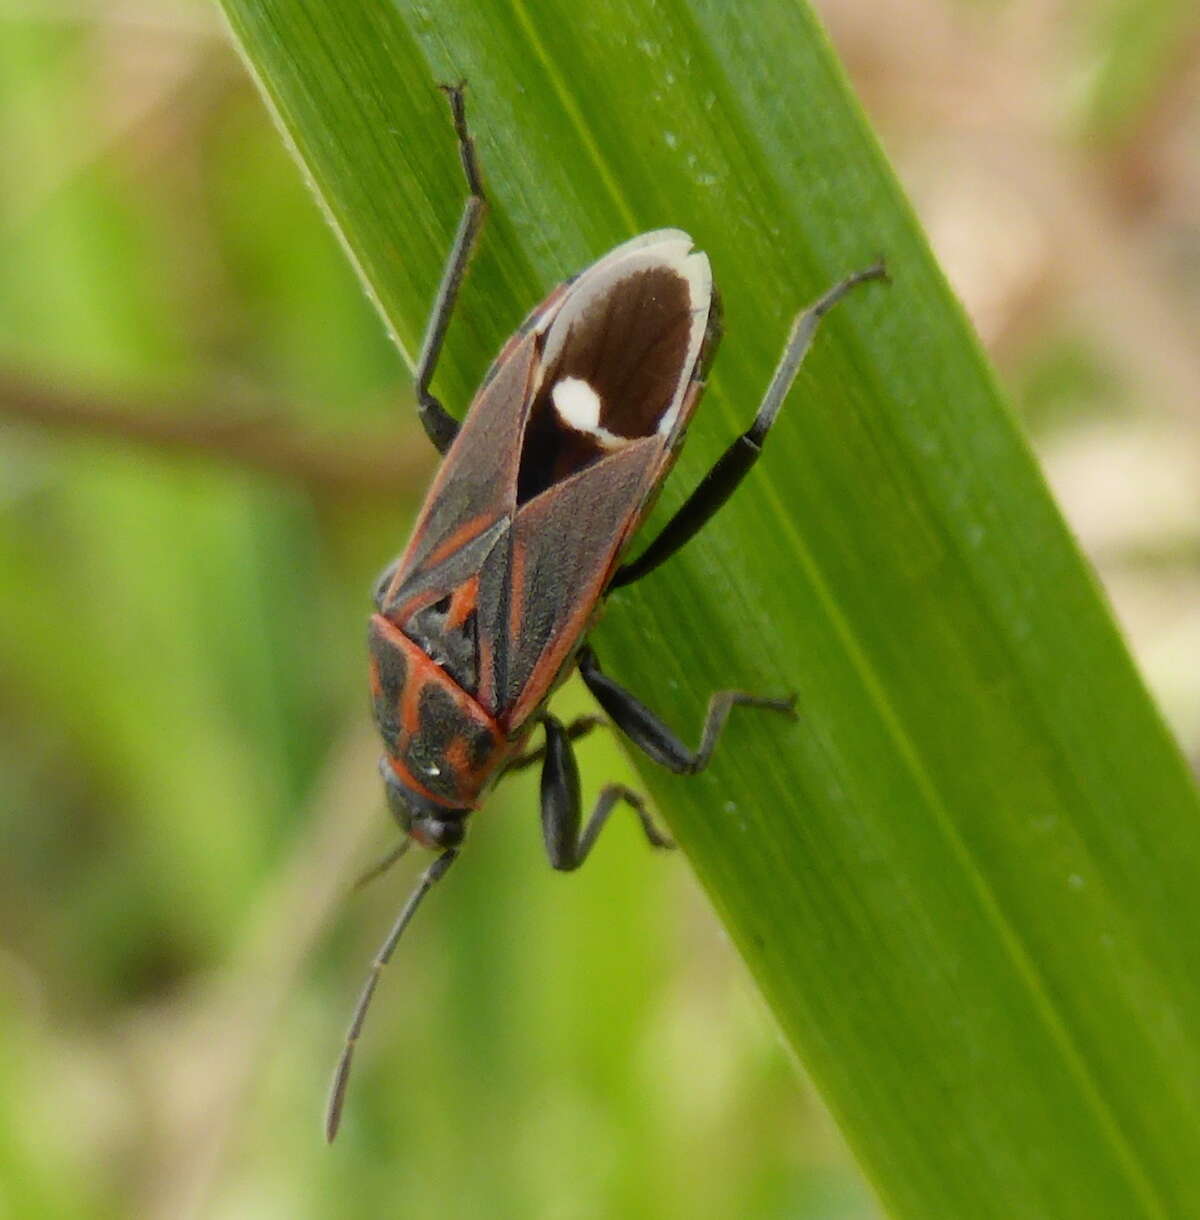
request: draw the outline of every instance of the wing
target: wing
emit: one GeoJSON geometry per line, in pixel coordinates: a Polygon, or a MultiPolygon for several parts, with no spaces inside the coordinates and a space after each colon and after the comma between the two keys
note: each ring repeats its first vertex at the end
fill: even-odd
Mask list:
{"type": "Polygon", "coordinates": [[[559,484],[519,510],[513,532],[506,651],[499,704],[512,727],[520,726],[544,699],[589,626],[633,520],[662,457],[663,443],[660,437],[643,438],[559,484]]]}
{"type": "Polygon", "coordinates": [[[617,561],[669,466],[696,401],[710,324],[713,295],[708,261],[679,230],[662,230],[627,242],[551,295],[504,351],[485,381],[434,483],[405,554],[379,600],[382,613],[439,663],[493,715],[515,731],[545,698],[585,632],[617,561]]]}

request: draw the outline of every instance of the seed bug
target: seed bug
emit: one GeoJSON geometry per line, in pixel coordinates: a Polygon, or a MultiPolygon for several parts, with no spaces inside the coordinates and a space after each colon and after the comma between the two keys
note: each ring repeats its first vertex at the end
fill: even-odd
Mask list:
{"type": "Polygon", "coordinates": [[[678,774],[693,774],[705,768],[734,706],[793,714],[794,699],[723,690],[711,696],[698,748],[692,750],[646,706],[605,673],[585,638],[607,593],[647,575],[681,548],[717,512],[755,464],[823,315],[858,283],[887,277],[881,262],[848,276],[797,317],[757,414],[653,540],[629,563],[621,559],[671,468],[699,399],[719,336],[718,306],[708,260],[679,229],[656,230],[627,241],[548,295],[501,350],[460,426],[429,389],[467,264],[481,230],[487,203],[460,86],[445,86],[468,192],[414,373],[419,418],[443,459],[406,549],[379,581],[369,633],[372,708],[386,749],[380,763],[388,804],[405,838],[376,872],[391,864],[414,841],[439,853],[428,866],[377,955],[356,1006],[334,1079],[325,1128],[329,1140],[337,1134],[354,1049],[382,970],[422,899],[457,858],[469,815],[498,778],[539,763],[542,831],[551,866],[572,871],[584,862],[614,807],[628,804],[653,847],[671,847],[637,793],[619,784],[605,786],[585,823],[573,743],[604,720],[589,715],[566,725],[544,707],[552,691],[576,668],[609,720],[651,759],[678,774]],[[530,750],[529,738],[540,725],[544,743],[530,750]]]}

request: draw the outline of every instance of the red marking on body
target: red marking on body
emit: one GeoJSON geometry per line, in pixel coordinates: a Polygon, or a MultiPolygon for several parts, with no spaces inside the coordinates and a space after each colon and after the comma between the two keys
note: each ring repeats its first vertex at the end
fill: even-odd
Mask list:
{"type": "Polygon", "coordinates": [[[447,746],[443,756],[447,767],[457,775],[469,779],[473,774],[470,763],[468,746],[466,740],[460,736],[452,740],[447,746]]]}
{"type": "Polygon", "coordinates": [[[553,289],[534,311],[530,319],[530,326],[535,327],[541,324],[553,310],[555,310],[567,293],[573,288],[573,284],[560,283],[553,289]]]}
{"type": "Polygon", "coordinates": [[[451,741],[446,750],[444,756],[449,767],[457,774],[466,777],[470,780],[485,779],[495,767],[494,756],[489,756],[480,767],[473,767],[469,742],[462,736],[451,741]]]}
{"type": "Polygon", "coordinates": [[[444,539],[422,562],[422,567],[433,568],[474,539],[493,523],[495,516],[488,514],[481,514],[460,526],[444,539]]]}
{"type": "Polygon", "coordinates": [[[478,642],[478,687],[477,696],[481,704],[486,707],[495,707],[497,694],[495,687],[495,654],[493,642],[487,633],[481,633],[478,642]]]}
{"type": "Polygon", "coordinates": [[[417,675],[411,669],[403,685],[400,701],[400,725],[405,738],[411,739],[420,730],[420,694],[428,679],[427,675],[417,675]]]}
{"type": "Polygon", "coordinates": [[[499,371],[510,358],[518,345],[523,341],[526,335],[519,330],[509,338],[494,361],[492,366],[494,379],[495,373],[499,371]]]}
{"type": "Polygon", "coordinates": [[[456,589],[452,595],[450,606],[445,623],[447,630],[459,631],[476,608],[479,583],[479,576],[475,575],[456,589]]]}
{"type": "Polygon", "coordinates": [[[525,549],[518,543],[512,547],[509,577],[509,638],[517,638],[521,629],[524,614],[525,596],[524,570],[525,566],[525,549]]]}
{"type": "Polygon", "coordinates": [[[429,590],[419,592],[412,596],[408,600],[393,607],[389,611],[389,620],[398,625],[406,624],[412,616],[439,598],[431,596],[429,590]]]}
{"type": "Polygon", "coordinates": [[[409,769],[399,757],[388,755],[386,759],[388,767],[403,786],[437,805],[447,808],[477,807],[474,803],[466,806],[458,802],[449,802],[443,797],[434,794],[414,777],[409,769]]]}
{"type": "Polygon", "coordinates": [[[408,668],[398,710],[400,731],[394,745],[396,753],[387,755],[388,765],[401,783],[425,798],[445,808],[476,808],[481,789],[513,748],[499,724],[474,697],[463,689],[423,651],[384,616],[376,614],[372,619],[380,634],[404,655],[408,668]],[[436,795],[411,773],[402,758],[410,742],[421,733],[420,700],[422,691],[430,684],[437,686],[450,697],[458,714],[468,723],[487,732],[493,741],[490,752],[478,769],[471,769],[469,744],[466,738],[453,739],[444,754],[446,765],[456,778],[456,792],[453,798],[436,795]]]}
{"type": "MultiPolygon", "coordinates": [[[[542,653],[532,669],[520,695],[514,703],[509,716],[509,722],[512,726],[523,724],[548,696],[565,662],[564,651],[552,645],[542,653]]],[[[574,642],[585,634],[588,621],[595,612],[603,592],[604,584],[602,579],[581,593],[577,610],[560,625],[557,636],[574,642]]]]}

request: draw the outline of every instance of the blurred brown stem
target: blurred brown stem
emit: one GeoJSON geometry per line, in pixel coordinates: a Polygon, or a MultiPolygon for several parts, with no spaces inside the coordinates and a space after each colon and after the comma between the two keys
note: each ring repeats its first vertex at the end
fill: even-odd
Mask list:
{"type": "Polygon", "coordinates": [[[393,495],[422,484],[433,464],[433,452],[415,430],[389,438],[355,438],[338,441],[304,430],[280,411],[245,410],[172,402],[153,403],[114,399],[76,389],[49,385],[0,369],[0,418],[17,420],[48,430],[119,441],[175,454],[198,455],[301,482],[323,492],[361,496],[393,495]]]}

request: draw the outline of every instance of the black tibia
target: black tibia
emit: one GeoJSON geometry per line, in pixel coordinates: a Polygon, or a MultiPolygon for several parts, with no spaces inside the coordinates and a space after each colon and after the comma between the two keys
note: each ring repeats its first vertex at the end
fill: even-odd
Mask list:
{"type": "MultiPolygon", "coordinates": [[[[605,726],[608,722],[604,718],[593,715],[583,715],[570,722],[564,730],[569,740],[573,742],[586,736],[596,728],[605,726]]],[[[513,758],[505,768],[505,774],[523,770],[542,761],[546,756],[546,746],[542,745],[536,749],[527,751],[513,758]]]]}
{"type": "Polygon", "coordinates": [[[754,707],[794,715],[795,697],[779,698],[762,697],[739,691],[714,692],[709,701],[699,747],[693,751],[684,744],[665,723],[630,693],[602,672],[594,652],[586,646],[579,655],[579,669],[583,680],[608,716],[631,741],[654,761],[678,774],[695,774],[707,766],[731,710],[736,706],[754,707]]]}
{"type": "Polygon", "coordinates": [[[582,807],[579,774],[568,729],[552,715],[546,714],[542,717],[546,736],[541,783],[541,813],[544,839],[551,866],[557,870],[570,871],[579,867],[585,860],[610,814],[619,801],[623,801],[634,810],[651,845],[660,848],[668,848],[674,845],[654,824],[639,795],[623,785],[611,784],[602,789],[595,806],[581,834],[582,807]]]}
{"type": "Polygon", "coordinates": [[[635,560],[619,568],[609,585],[610,589],[622,587],[643,577],[676,553],[715,515],[744,479],[761,454],[763,443],[793,383],[823,316],[859,283],[887,278],[884,264],[879,262],[840,281],[814,304],[796,318],[778,365],[750,428],[734,441],[702,480],[688,499],[635,560]]]}
{"type": "Polygon", "coordinates": [[[448,97],[465,177],[469,191],[428,323],[414,376],[419,416],[428,436],[440,453],[445,454],[457,434],[458,424],[429,389],[464,275],[482,227],[487,205],[473,141],[465,118],[464,83],[440,86],[448,97]]]}

